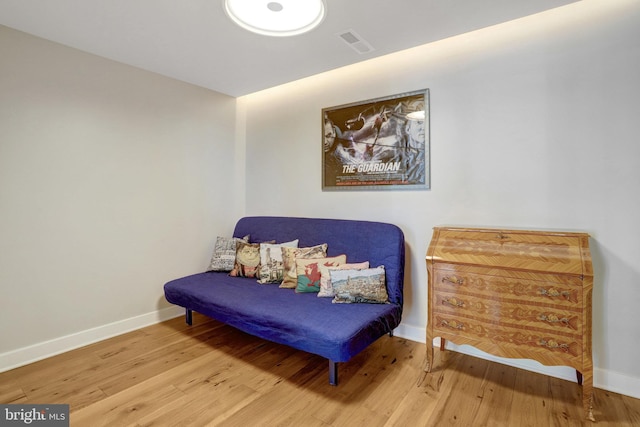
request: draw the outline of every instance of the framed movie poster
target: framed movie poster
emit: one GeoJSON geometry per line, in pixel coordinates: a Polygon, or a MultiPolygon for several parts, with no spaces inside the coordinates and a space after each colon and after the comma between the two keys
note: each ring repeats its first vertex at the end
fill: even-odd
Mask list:
{"type": "Polygon", "coordinates": [[[342,190],[430,189],[429,122],[429,89],[422,90],[322,109],[323,144],[322,189],[330,191],[342,190]]]}

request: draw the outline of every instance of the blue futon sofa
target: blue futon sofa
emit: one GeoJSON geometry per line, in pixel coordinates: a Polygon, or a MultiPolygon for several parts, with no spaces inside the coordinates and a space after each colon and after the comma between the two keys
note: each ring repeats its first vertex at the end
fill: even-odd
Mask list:
{"type": "Polygon", "coordinates": [[[192,324],[192,310],[258,337],[322,356],[329,360],[329,382],[337,386],[337,363],[347,361],[386,333],[391,334],[400,323],[403,305],[403,289],[405,250],[403,233],[397,226],[386,223],[363,221],[288,217],[262,217],[242,217],[235,226],[233,237],[250,236],[250,242],[275,241],[279,243],[299,239],[299,247],[308,247],[324,243],[328,245],[327,256],[347,255],[347,263],[369,261],[371,267],[384,266],[389,304],[334,304],[331,298],[318,297],[316,293],[297,293],[292,289],[283,289],[273,284],[258,284],[255,278],[230,277],[227,272],[205,272],[170,281],[164,286],[165,298],[172,303],[186,308],[186,323],[192,324]]]}

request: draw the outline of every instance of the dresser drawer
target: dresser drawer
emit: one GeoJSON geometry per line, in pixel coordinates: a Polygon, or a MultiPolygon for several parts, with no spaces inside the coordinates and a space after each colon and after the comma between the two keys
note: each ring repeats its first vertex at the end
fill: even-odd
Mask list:
{"type": "Polygon", "coordinates": [[[505,271],[470,267],[458,267],[445,264],[434,266],[433,275],[433,285],[436,290],[463,295],[472,295],[481,298],[494,298],[512,300],[519,303],[525,302],[535,304],[553,305],[582,308],[582,281],[576,277],[537,273],[505,271]]]}
{"type": "Polygon", "coordinates": [[[575,367],[579,367],[582,361],[582,342],[580,338],[573,335],[522,327],[516,327],[491,323],[471,318],[465,318],[438,313],[434,313],[434,320],[433,329],[435,336],[440,336],[446,339],[450,339],[459,344],[470,344],[482,350],[506,357],[532,358],[548,365],[563,365],[575,367]]]}
{"type": "Polygon", "coordinates": [[[578,307],[569,308],[555,305],[549,305],[543,306],[534,304],[511,302],[505,299],[495,298],[479,298],[470,294],[450,293],[437,290],[433,296],[433,309],[435,314],[440,314],[462,318],[479,320],[489,324],[496,324],[524,328],[532,328],[540,331],[559,332],[572,335],[579,339],[582,335],[582,310],[578,307]]]}

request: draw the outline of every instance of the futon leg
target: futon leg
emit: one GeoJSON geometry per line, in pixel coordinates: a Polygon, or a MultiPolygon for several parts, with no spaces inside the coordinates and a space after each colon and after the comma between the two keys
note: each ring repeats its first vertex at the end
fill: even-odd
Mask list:
{"type": "Polygon", "coordinates": [[[331,360],[329,360],[329,381],[330,385],[337,386],[338,380],[338,375],[337,362],[335,362],[331,360]]]}
{"type": "Polygon", "coordinates": [[[192,320],[192,310],[187,308],[185,312],[185,319],[187,324],[191,326],[193,321],[192,320]]]}

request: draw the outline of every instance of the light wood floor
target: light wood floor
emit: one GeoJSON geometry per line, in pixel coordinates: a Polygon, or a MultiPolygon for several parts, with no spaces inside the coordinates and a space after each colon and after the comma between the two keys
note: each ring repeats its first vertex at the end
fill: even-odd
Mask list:
{"type": "MultiPolygon", "coordinates": [[[[349,362],[339,365],[339,386],[328,385],[328,367],[325,359],[256,338],[194,313],[194,326],[187,327],[181,317],[0,374],[0,403],[70,403],[72,426],[266,426],[515,426],[576,426],[593,424],[583,420],[580,385],[448,351],[444,361],[436,349],[436,366],[431,374],[423,373],[424,345],[396,337],[383,337],[349,362]]],[[[640,426],[640,400],[595,388],[594,411],[598,426],[640,426]]]]}

